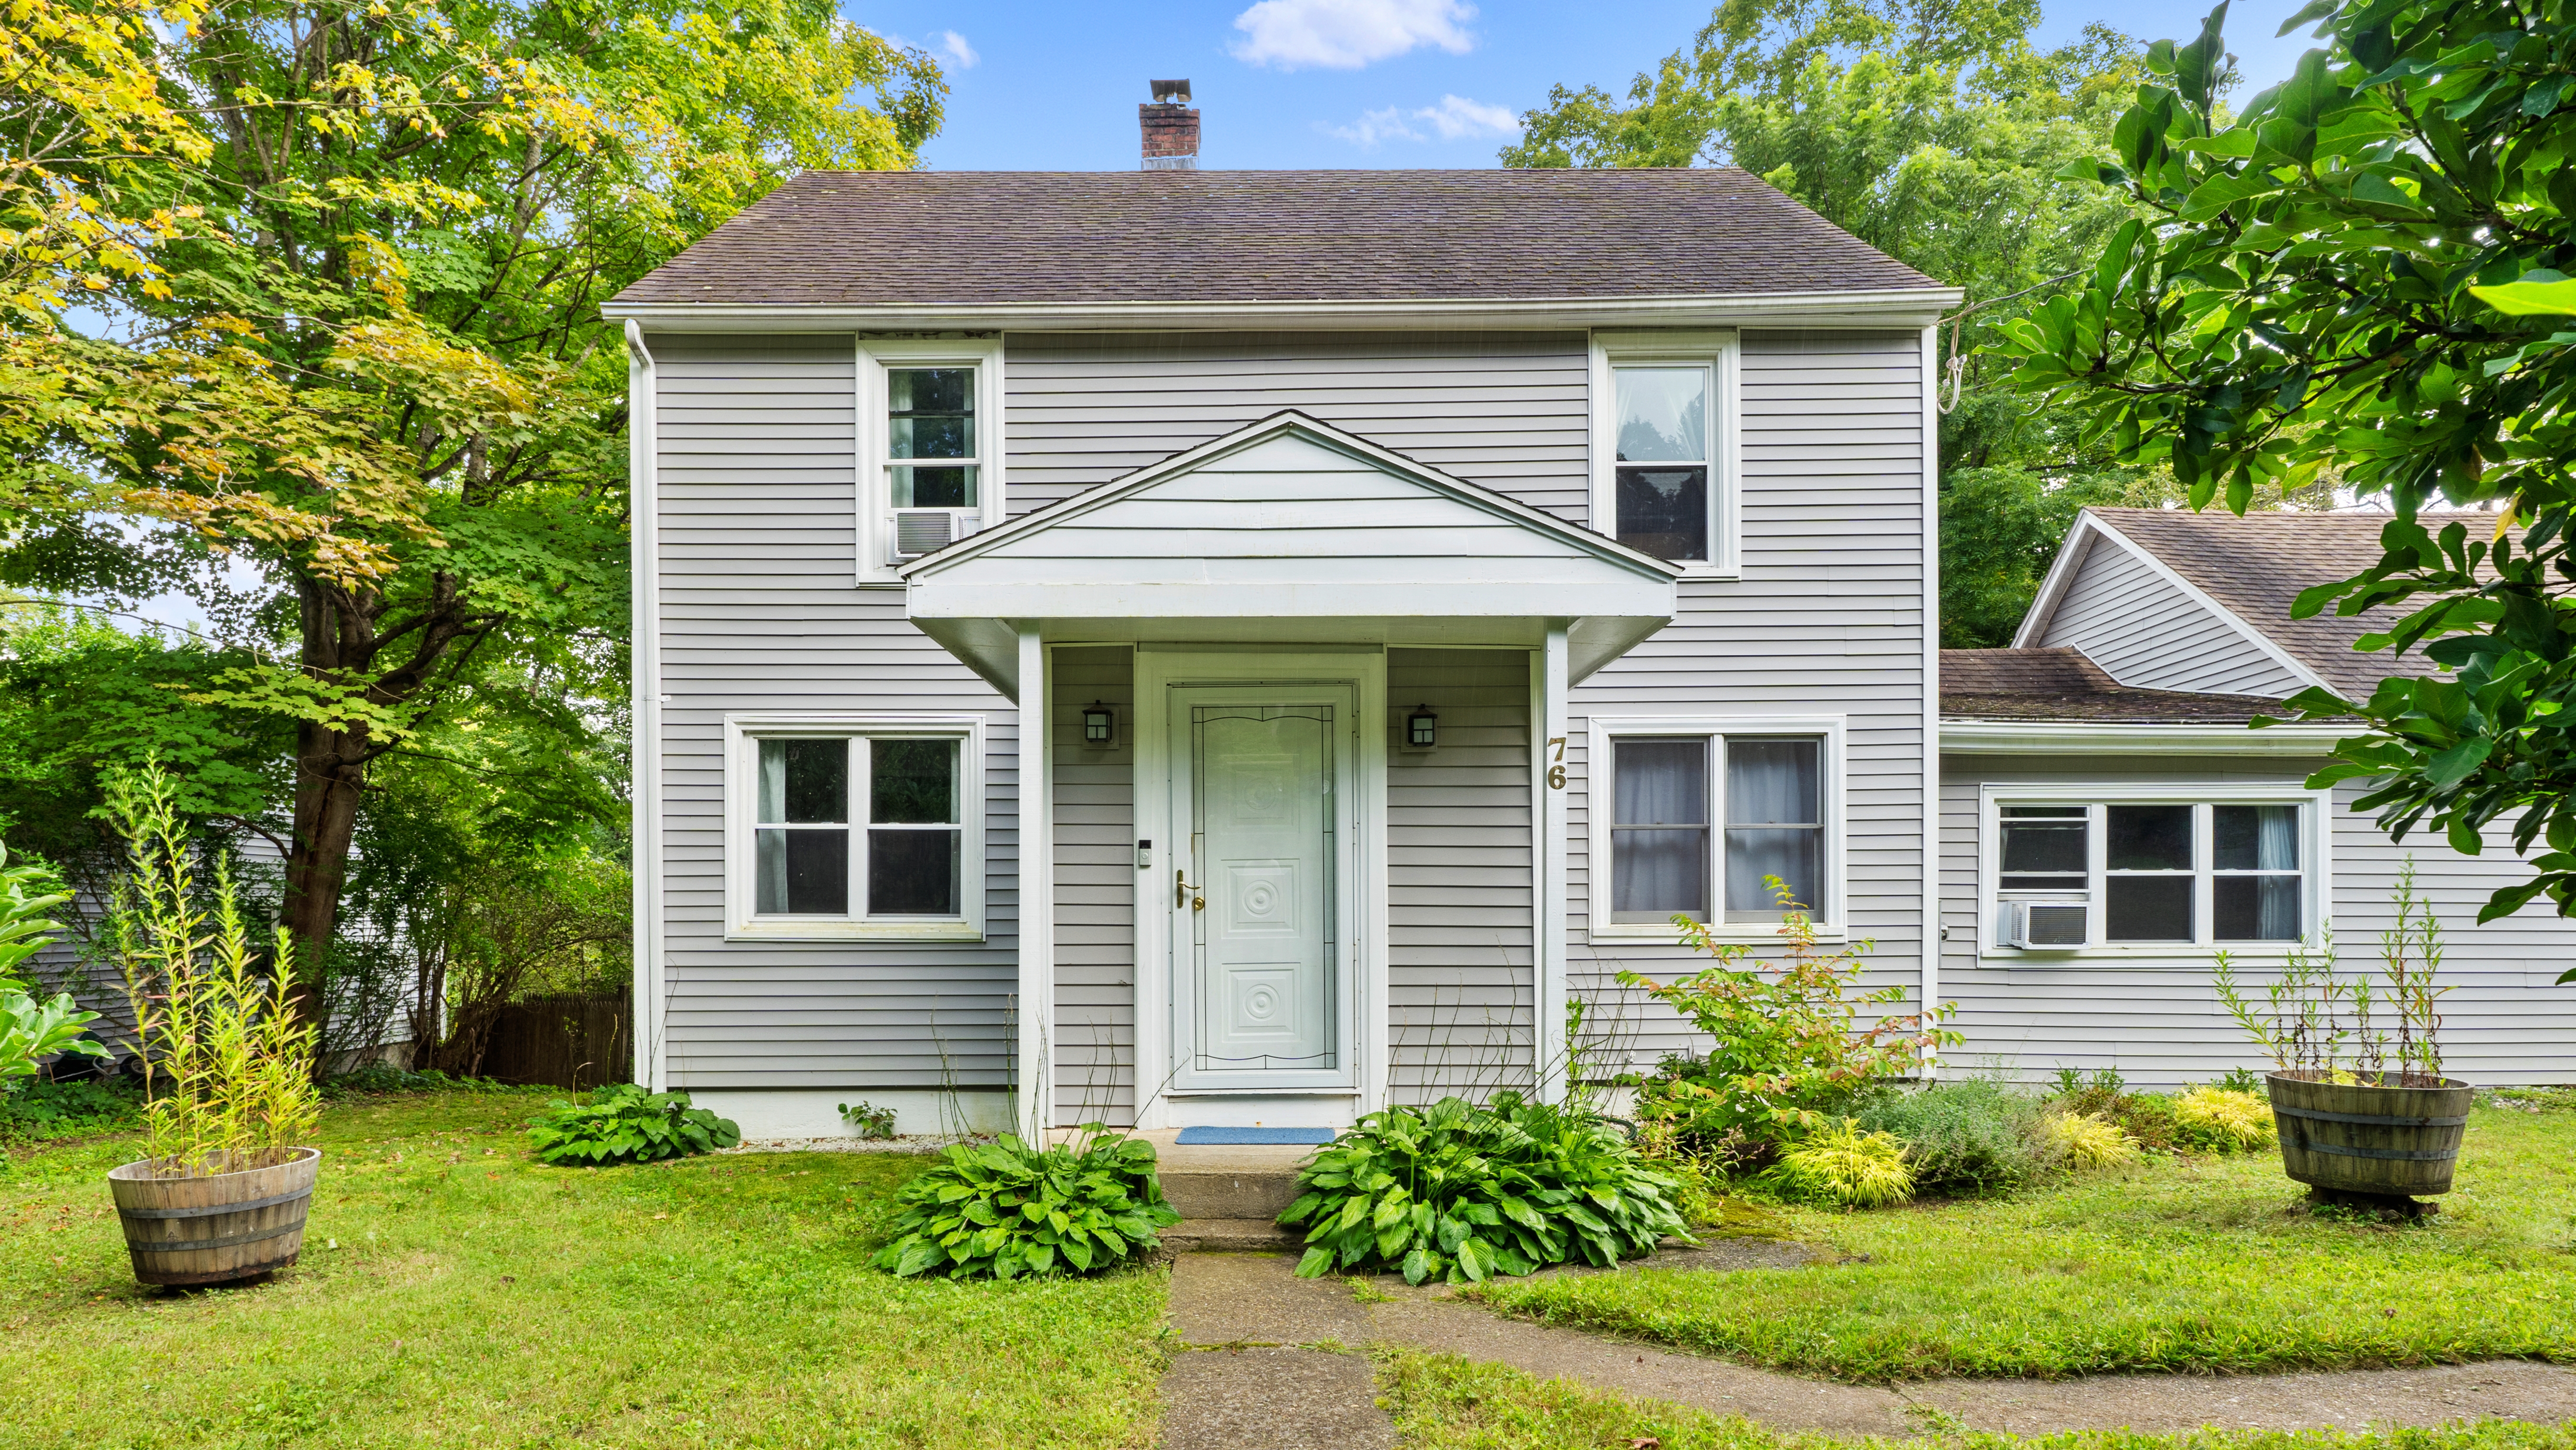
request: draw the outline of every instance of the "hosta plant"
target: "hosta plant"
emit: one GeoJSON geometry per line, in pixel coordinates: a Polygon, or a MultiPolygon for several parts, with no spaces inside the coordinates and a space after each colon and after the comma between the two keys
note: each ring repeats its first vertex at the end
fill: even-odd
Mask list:
{"type": "Polygon", "coordinates": [[[1009,1134],[987,1144],[951,1146],[936,1166],[910,1180],[898,1194],[897,1237],[874,1258],[875,1265],[905,1278],[940,1271],[955,1279],[1100,1271],[1155,1249],[1158,1231],[1181,1220],[1161,1195],[1153,1145],[1089,1123],[1079,1141],[1038,1149],[1009,1134]]]}
{"type": "Polygon", "coordinates": [[[1534,1103],[1506,1091],[1482,1109],[1452,1096],[1424,1108],[1396,1107],[1370,1114],[1318,1153],[1299,1176],[1300,1195],[1278,1221],[1307,1228],[1308,1247],[1296,1271],[1302,1278],[1358,1267],[1398,1269],[1410,1281],[1480,1282],[1495,1274],[1524,1275],[1546,1265],[1579,1259],[1602,1267],[1652,1251],[1664,1235],[1689,1236],[1676,1205],[1677,1181],[1645,1161],[1617,1130],[1599,1119],[1534,1103]]]}
{"type": "Polygon", "coordinates": [[[651,1093],[631,1082],[595,1088],[586,1104],[554,1099],[548,1111],[528,1121],[536,1158],[554,1166],[656,1161],[736,1146],[741,1136],[737,1125],[708,1109],[693,1107],[686,1092],[651,1093]]]}

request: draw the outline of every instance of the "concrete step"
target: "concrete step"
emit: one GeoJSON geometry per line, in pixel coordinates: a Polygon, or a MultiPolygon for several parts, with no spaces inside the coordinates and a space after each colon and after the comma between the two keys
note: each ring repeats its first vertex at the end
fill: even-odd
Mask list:
{"type": "Polygon", "coordinates": [[[1295,1181],[1298,1167],[1315,1149],[1291,1145],[1167,1146],[1159,1146],[1158,1174],[1166,1199],[1187,1219],[1234,1220],[1269,1220],[1285,1210],[1296,1197],[1295,1181]]]}
{"type": "Polygon", "coordinates": [[[1283,1229],[1268,1219],[1226,1219],[1190,1218],[1158,1235],[1162,1247],[1171,1252],[1237,1252],[1302,1253],[1304,1249],[1304,1229],[1283,1229]]]}

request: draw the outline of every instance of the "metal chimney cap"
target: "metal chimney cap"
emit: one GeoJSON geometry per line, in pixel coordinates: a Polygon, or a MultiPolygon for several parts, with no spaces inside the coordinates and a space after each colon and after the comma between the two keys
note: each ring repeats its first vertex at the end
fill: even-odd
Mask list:
{"type": "Polygon", "coordinates": [[[1154,102],[1160,104],[1188,104],[1191,100],[1191,82],[1187,79],[1156,79],[1150,81],[1154,102]]]}

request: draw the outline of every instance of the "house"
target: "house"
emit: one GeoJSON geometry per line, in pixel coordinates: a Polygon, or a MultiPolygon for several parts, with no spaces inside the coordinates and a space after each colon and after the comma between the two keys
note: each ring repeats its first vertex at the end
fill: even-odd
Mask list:
{"type": "MultiPolygon", "coordinates": [[[[2144,1080],[2233,1061],[2200,950],[2087,943],[2070,954],[1980,947],[1982,817],[2006,800],[2098,808],[2109,794],[2252,806],[2259,834],[2329,828],[2298,784],[2319,738],[2243,732],[2251,701],[2295,688],[2304,643],[2174,610],[2169,667],[2124,654],[2144,617],[2077,565],[2043,605],[2047,624],[1951,710],[1936,681],[1933,322],[1959,298],[1737,171],[1217,172],[1168,163],[1131,173],[803,174],[619,296],[633,391],[638,1079],[690,1092],[760,1136],[838,1133],[837,1103],[892,1106],[905,1133],[964,1123],[1339,1126],[1385,1103],[1567,1080],[1569,1009],[1584,1007],[1584,1072],[1645,1063],[1694,1039],[1615,978],[1691,970],[1669,918],[1690,913],[1764,955],[1777,951],[1769,876],[1790,882],[1829,943],[1870,942],[1870,984],[1963,1006],[1975,1050],[2030,1065],[2115,1062],[2144,1080]]],[[[1194,158],[1195,114],[1168,100],[1144,117],[1157,161],[1194,158]]],[[[2297,879],[2302,924],[2340,906],[2317,847],[2297,879]]],[[[2366,903],[2385,893],[2356,869],[2366,824],[2335,820],[2338,859],[2366,903]]]]}
{"type": "Polygon", "coordinates": [[[2396,843],[2352,806],[2364,783],[2310,791],[2304,783],[2348,726],[2309,722],[2248,730],[2255,716],[2287,716],[2276,702],[2311,685],[2365,699],[2384,675],[2431,671],[2422,656],[2355,651],[2378,616],[2290,618],[2296,594],[2375,564],[2387,515],[2094,509],[2078,518],[2011,648],[1941,653],[1942,950],[1933,990],[1956,1004],[1967,1045],[1954,1061],[2115,1069],[2133,1082],[2163,1086],[2207,1079],[2250,1060],[2245,1038],[2211,990],[2212,957],[2223,947],[2249,985],[2259,985],[2294,950],[2316,952],[2329,929],[2345,972],[2376,972],[2398,874],[2410,862],[2445,934],[2442,1042],[2450,1071],[2478,1084],[2576,1081],[2576,991],[2554,983],[2576,960],[2576,926],[2538,907],[2481,927],[2475,917],[2493,889],[2527,877],[2503,830],[2489,832],[2487,853],[2468,857],[2426,832],[2396,843]]]}

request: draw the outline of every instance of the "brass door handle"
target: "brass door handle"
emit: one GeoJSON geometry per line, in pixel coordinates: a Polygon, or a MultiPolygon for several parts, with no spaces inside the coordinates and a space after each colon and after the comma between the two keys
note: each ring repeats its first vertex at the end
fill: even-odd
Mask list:
{"type": "Polygon", "coordinates": [[[1185,869],[1175,871],[1176,883],[1175,909],[1185,904],[1193,910],[1202,910],[1204,906],[1204,897],[1197,894],[1197,889],[1187,882],[1185,869]]]}

